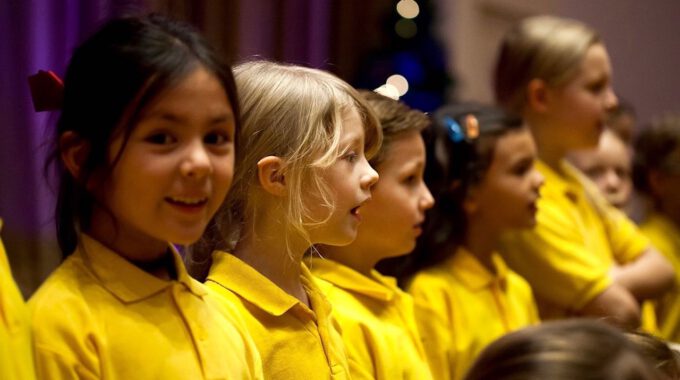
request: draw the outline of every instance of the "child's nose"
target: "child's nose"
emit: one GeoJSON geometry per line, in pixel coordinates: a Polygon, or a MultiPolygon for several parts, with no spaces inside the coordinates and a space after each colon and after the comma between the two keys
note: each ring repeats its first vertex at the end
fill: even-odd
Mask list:
{"type": "Polygon", "coordinates": [[[208,153],[202,142],[194,142],[188,146],[185,156],[184,156],[180,165],[180,170],[183,176],[197,179],[201,178],[210,173],[211,173],[212,169],[211,161],[208,153]]]}
{"type": "Polygon", "coordinates": [[[607,170],[604,174],[605,185],[607,189],[613,189],[611,190],[617,189],[620,185],[622,180],[615,170],[611,169],[607,170]]]}
{"type": "Polygon", "coordinates": [[[533,168],[534,173],[533,178],[533,182],[534,188],[538,190],[539,188],[543,186],[545,179],[545,177],[538,170],[534,169],[533,168]]]}
{"type": "Polygon", "coordinates": [[[427,210],[433,207],[435,203],[435,201],[429,189],[423,181],[422,186],[422,195],[421,199],[420,206],[422,210],[427,210]]]}
{"type": "Polygon", "coordinates": [[[379,177],[378,173],[370,165],[367,160],[364,159],[364,171],[361,177],[361,184],[362,188],[366,189],[370,189],[378,181],[379,177]]]}
{"type": "Polygon", "coordinates": [[[606,95],[605,96],[605,107],[607,111],[611,111],[612,110],[618,106],[618,98],[615,93],[612,87],[610,86],[607,91],[606,95]]]}

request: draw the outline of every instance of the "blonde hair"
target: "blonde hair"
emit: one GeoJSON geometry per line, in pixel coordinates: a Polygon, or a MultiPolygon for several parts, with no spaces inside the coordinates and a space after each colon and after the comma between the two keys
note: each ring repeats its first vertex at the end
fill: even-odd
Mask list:
{"type": "Polygon", "coordinates": [[[237,242],[245,216],[257,218],[261,206],[257,162],[268,155],[283,158],[285,178],[288,195],[283,214],[287,216],[286,225],[286,247],[290,249],[291,233],[309,241],[308,228],[323,223],[326,220],[312,220],[303,198],[309,194],[319,195],[322,204],[331,212],[334,206],[331,196],[331,191],[318,173],[331,166],[342,155],[340,143],[343,119],[352,111],[357,111],[365,132],[365,153],[370,158],[379,150],[382,138],[378,120],[365,102],[353,87],[330,73],[315,69],[264,61],[254,61],[238,65],[234,69],[242,113],[242,121],[239,136],[233,185],[217,221],[217,227],[222,238],[233,244],[237,242]]]}
{"type": "Polygon", "coordinates": [[[496,64],[494,86],[496,100],[499,105],[515,112],[521,112],[526,100],[526,87],[532,79],[541,79],[551,86],[559,86],[565,84],[575,76],[586,53],[591,46],[602,42],[599,36],[593,29],[582,23],[575,20],[550,16],[537,16],[525,19],[507,33],[501,43],[499,54],[496,64]]]}

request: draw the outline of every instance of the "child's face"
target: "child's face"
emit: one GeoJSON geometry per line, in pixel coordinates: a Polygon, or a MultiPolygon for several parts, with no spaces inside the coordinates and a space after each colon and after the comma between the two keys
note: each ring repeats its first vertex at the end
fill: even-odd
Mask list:
{"type": "Polygon", "coordinates": [[[606,131],[602,135],[597,149],[573,152],[569,156],[569,160],[595,182],[598,187],[609,202],[616,207],[621,208],[625,206],[630,198],[632,190],[631,169],[631,160],[629,151],[623,141],[610,131],[606,131]]]}
{"type": "MultiPolygon", "coordinates": [[[[118,250],[125,252],[125,246],[136,246],[138,251],[145,246],[155,247],[167,241],[180,244],[190,244],[199,239],[208,222],[224,199],[231,183],[233,173],[235,125],[232,110],[225,91],[217,77],[202,68],[198,68],[175,86],[162,93],[145,109],[122,151],[102,192],[103,204],[113,213],[118,231],[115,244],[122,245],[118,250]]],[[[108,159],[113,160],[120,151],[124,136],[114,137],[108,159]]],[[[92,223],[94,229],[102,211],[95,210],[92,223]]]]}
{"type": "MultiPolygon", "coordinates": [[[[356,237],[358,227],[362,219],[358,208],[371,198],[371,187],[378,179],[378,173],[369,165],[364,153],[364,131],[362,122],[355,110],[346,115],[343,121],[340,147],[342,154],[333,165],[319,174],[331,190],[331,196],[335,206],[327,222],[310,230],[311,239],[313,244],[323,244],[340,246],[350,244],[356,237]]],[[[312,218],[316,220],[322,220],[328,217],[328,210],[313,200],[313,204],[309,206],[312,218]]]]}
{"type": "Polygon", "coordinates": [[[425,161],[425,146],[419,132],[411,132],[392,141],[383,161],[377,167],[380,178],[372,190],[372,199],[361,209],[363,221],[353,246],[361,246],[361,252],[374,252],[377,261],[384,258],[397,256],[411,252],[414,248],[425,218],[425,211],[433,206],[434,200],[423,180],[425,161]]]}
{"type": "Polygon", "coordinates": [[[596,146],[609,112],[617,105],[618,101],[611,87],[611,66],[608,54],[603,44],[595,44],[589,48],[575,77],[566,85],[548,90],[548,112],[561,141],[567,150],[591,148],[596,146]]]}
{"type": "Polygon", "coordinates": [[[544,179],[534,166],[536,155],[536,148],[532,137],[528,129],[523,128],[519,130],[507,133],[499,138],[496,142],[492,162],[482,182],[471,190],[470,200],[465,201],[473,206],[467,208],[470,218],[477,218],[491,229],[500,232],[509,229],[534,227],[536,220],[537,202],[539,195],[539,189],[544,179]]]}

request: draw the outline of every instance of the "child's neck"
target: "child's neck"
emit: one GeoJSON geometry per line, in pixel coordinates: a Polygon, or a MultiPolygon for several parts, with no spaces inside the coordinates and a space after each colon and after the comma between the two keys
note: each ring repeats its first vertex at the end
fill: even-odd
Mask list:
{"type": "Polygon", "coordinates": [[[363,250],[355,244],[356,242],[349,245],[340,247],[336,246],[324,246],[319,249],[322,257],[332,260],[349,267],[367,277],[372,277],[371,273],[377,262],[374,260],[367,260],[367,258],[375,257],[375,252],[363,250]]]}
{"type": "Polygon", "coordinates": [[[525,118],[536,144],[538,158],[549,167],[557,173],[562,173],[562,169],[560,164],[567,152],[563,146],[563,142],[555,140],[551,127],[545,120],[535,115],[526,115],[525,118]]]}
{"type": "Polygon", "coordinates": [[[309,299],[301,281],[301,262],[305,251],[304,247],[292,248],[293,258],[286,249],[284,242],[285,237],[279,228],[278,233],[251,232],[244,234],[232,253],[248,264],[289,294],[310,307],[309,299]]]}
{"type": "Polygon", "coordinates": [[[493,263],[492,258],[493,253],[497,250],[499,237],[501,235],[496,231],[492,231],[484,221],[478,220],[469,220],[465,242],[465,248],[478,259],[483,266],[492,273],[496,273],[496,269],[493,263]]]}

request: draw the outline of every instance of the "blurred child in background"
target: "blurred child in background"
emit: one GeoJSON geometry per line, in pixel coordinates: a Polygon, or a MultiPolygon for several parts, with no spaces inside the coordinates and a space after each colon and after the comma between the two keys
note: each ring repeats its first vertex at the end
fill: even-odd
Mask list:
{"type": "Polygon", "coordinates": [[[605,129],[600,137],[598,145],[595,149],[580,150],[569,153],[567,157],[570,163],[580,170],[593,181],[608,202],[618,209],[625,210],[631,198],[633,188],[631,175],[632,159],[632,153],[631,149],[620,136],[610,129],[605,129]]]}
{"type": "Polygon", "coordinates": [[[530,228],[535,224],[536,206],[543,177],[535,168],[536,149],[531,134],[520,119],[493,107],[465,105],[444,107],[434,114],[432,150],[434,156],[433,169],[428,170],[428,181],[435,195],[436,206],[428,216],[427,226],[414,256],[416,273],[407,289],[415,299],[429,305],[444,322],[453,348],[452,378],[460,379],[483,348],[498,337],[517,329],[537,323],[539,319],[531,289],[525,280],[512,271],[497,252],[500,236],[508,230],[530,228]]]}
{"type": "Polygon", "coordinates": [[[635,142],[635,154],[633,172],[634,183],[637,190],[649,199],[650,209],[640,226],[642,231],[673,265],[676,271],[676,278],[673,288],[655,301],[658,327],[662,338],[675,342],[680,342],[680,304],[678,300],[680,292],[680,115],[668,115],[642,130],[635,142]]]}
{"type": "Polygon", "coordinates": [[[529,327],[502,337],[487,347],[466,376],[464,380],[488,380],[544,379],[559,380],[585,379],[592,380],[666,380],[664,369],[655,369],[656,361],[642,351],[638,343],[630,340],[619,330],[602,322],[588,319],[572,319],[568,320],[546,322],[538,326],[529,327]]]}
{"type": "Polygon", "coordinates": [[[554,318],[579,315],[607,317],[613,323],[636,326],[640,323],[640,301],[658,296],[672,285],[673,271],[669,263],[649,243],[625,215],[608,204],[591,182],[563,159],[569,151],[596,147],[609,113],[618,103],[611,86],[611,64],[605,46],[595,31],[578,21],[547,16],[538,16],[525,19],[507,33],[502,42],[495,72],[495,91],[497,102],[507,109],[520,113],[527,123],[536,142],[539,160],[537,167],[546,180],[538,206],[537,225],[534,229],[508,234],[503,243],[503,253],[511,267],[528,280],[536,294],[543,318],[554,318]]]}

